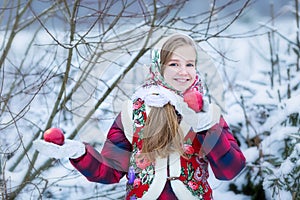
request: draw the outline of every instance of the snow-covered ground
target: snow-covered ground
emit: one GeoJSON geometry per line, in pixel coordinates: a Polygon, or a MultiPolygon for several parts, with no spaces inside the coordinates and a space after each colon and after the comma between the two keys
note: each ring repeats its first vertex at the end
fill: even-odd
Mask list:
{"type": "MultiPolygon", "coordinates": [[[[281,125],[293,113],[300,113],[300,91],[299,87],[300,73],[294,70],[295,55],[288,52],[289,46],[284,38],[277,35],[276,52],[281,60],[281,85],[276,78],[273,88],[270,87],[270,79],[269,75],[270,69],[269,43],[267,33],[260,36],[231,39],[213,39],[212,43],[218,46],[226,52],[226,57],[234,61],[226,61],[226,68],[220,67],[219,72],[224,80],[223,84],[226,89],[226,107],[225,119],[234,127],[241,126],[237,136],[241,141],[241,147],[247,159],[247,171],[253,167],[253,176],[257,175],[258,167],[268,168],[272,173],[268,176],[262,174],[265,193],[268,200],[291,199],[291,194],[282,189],[277,191],[276,195],[272,197],[271,187],[271,179],[283,180],[290,173],[296,173],[292,170],[299,165],[300,146],[296,144],[286,160],[280,160],[283,146],[283,140],[291,138],[291,146],[299,141],[299,126],[281,125]],[[269,154],[279,159],[280,163],[277,167],[272,166],[267,160],[260,160],[260,165],[257,164],[261,149],[264,154],[269,154]],[[248,147],[244,139],[254,137],[259,133],[267,133],[261,136],[262,141],[259,147],[254,146],[248,147]],[[252,123],[250,128],[245,125],[245,114],[241,102],[240,96],[243,96],[248,118],[252,123]],[[292,79],[287,80],[286,69],[290,66],[292,79]],[[288,84],[293,88],[291,97],[287,100],[288,84]],[[299,159],[294,163],[294,158],[299,159]],[[260,116],[266,113],[266,117],[260,116]]],[[[119,199],[124,195],[125,179],[119,184],[105,185],[89,182],[72,167],[67,158],[56,161],[55,166],[39,175],[44,179],[36,180],[37,184],[48,184],[49,189],[43,193],[43,198],[56,199],[119,199]]],[[[259,33],[266,33],[272,29],[289,38],[295,38],[295,25],[291,24],[289,18],[278,21],[272,27],[267,23],[268,19],[251,15],[251,21],[236,23],[225,33],[229,35],[248,31],[262,25],[266,28],[260,28],[259,33]]],[[[233,200],[251,200],[251,196],[235,193],[228,190],[230,184],[234,184],[240,189],[245,182],[246,170],[232,181],[220,181],[215,179],[212,172],[209,179],[214,192],[214,196],[216,200],[228,199],[233,200]]],[[[85,141],[94,139],[97,130],[104,134],[107,130],[115,115],[114,113],[108,113],[104,120],[99,120],[106,125],[97,125],[91,128],[93,136],[87,135],[81,135],[75,139],[85,141]]],[[[8,187],[16,188],[27,169],[20,167],[12,173],[7,169],[15,163],[6,162],[5,176],[9,179],[8,187]]],[[[32,185],[27,188],[25,192],[20,195],[18,199],[37,199],[36,185],[32,185]]],[[[13,47],[15,55],[22,50],[17,44],[27,40],[29,33],[19,34],[17,43],[13,47]]],[[[49,112],[44,108],[40,108],[39,102],[33,102],[32,106],[39,107],[41,115],[49,112]]],[[[14,145],[16,140],[15,135],[7,135],[4,142],[11,140],[14,145]]],[[[41,165],[47,158],[40,155],[35,167],[41,165]]],[[[29,143],[31,138],[24,135],[24,144],[29,143]]],[[[221,58],[215,53],[212,57],[220,62],[221,58]]],[[[101,107],[110,106],[110,100],[101,107]]],[[[20,110],[16,101],[15,111],[20,110]]],[[[106,135],[101,135],[100,140],[104,139],[106,135]]],[[[260,181],[253,177],[253,182],[260,181]]],[[[41,39],[47,42],[46,37],[41,39]]],[[[98,114],[104,114],[101,110],[98,114]]],[[[72,130],[72,126],[66,128],[72,130]]],[[[15,154],[21,154],[18,150],[15,154]]],[[[38,118],[39,114],[34,116],[38,118]]],[[[40,121],[35,119],[31,120],[40,121]]]]}

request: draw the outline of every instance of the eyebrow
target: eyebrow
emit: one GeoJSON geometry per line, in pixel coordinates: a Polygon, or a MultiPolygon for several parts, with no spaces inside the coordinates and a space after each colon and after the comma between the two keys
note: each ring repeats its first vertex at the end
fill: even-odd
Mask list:
{"type": "MultiPolygon", "coordinates": [[[[167,62],[179,62],[179,59],[171,59],[167,62]]],[[[195,60],[186,60],[186,62],[195,62],[195,60]]]]}

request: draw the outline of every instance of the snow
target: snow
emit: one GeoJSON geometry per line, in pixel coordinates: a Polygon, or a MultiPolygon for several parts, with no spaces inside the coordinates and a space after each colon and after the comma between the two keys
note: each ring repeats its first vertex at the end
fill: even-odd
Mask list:
{"type": "MultiPolygon", "coordinates": [[[[298,177],[296,167],[300,165],[299,123],[300,101],[300,73],[294,70],[296,58],[288,53],[286,45],[281,41],[277,52],[280,56],[282,83],[278,84],[278,77],[274,79],[275,85],[271,87],[268,72],[270,72],[268,37],[265,35],[260,37],[222,41],[225,49],[230,49],[228,57],[236,61],[229,64],[225,70],[229,76],[229,80],[232,84],[232,88],[228,88],[226,92],[226,109],[225,118],[228,123],[235,128],[237,137],[242,140],[241,148],[247,160],[247,168],[237,177],[231,181],[220,181],[215,179],[211,170],[209,181],[213,189],[215,199],[250,200],[251,196],[235,193],[229,190],[229,184],[235,184],[240,191],[246,182],[246,172],[251,171],[251,181],[256,184],[262,182],[267,200],[280,199],[292,199],[291,193],[283,186],[274,186],[274,180],[282,181],[287,180],[292,181],[298,177]],[[262,142],[258,145],[247,146],[247,138],[253,138],[259,135],[262,142]],[[298,125],[293,125],[287,120],[290,115],[298,113],[298,125]],[[289,142],[291,149],[286,158],[281,157],[287,145],[283,142],[289,142]],[[293,88],[291,98],[287,99],[287,83],[293,88]],[[291,69],[291,80],[287,80],[286,68],[291,69]],[[245,118],[245,113],[251,123],[248,127],[245,118]],[[269,156],[261,159],[260,154],[269,156]],[[241,95],[244,99],[244,106],[241,102],[241,95]],[[272,162],[279,162],[276,166],[272,162]],[[277,96],[279,91],[281,99],[277,96]]],[[[35,180],[33,184],[51,184],[43,196],[50,199],[53,195],[59,199],[69,198],[74,199],[83,199],[98,195],[98,199],[110,199],[104,197],[106,192],[110,198],[115,199],[121,198],[124,194],[125,184],[125,177],[120,184],[106,185],[89,182],[72,167],[67,159],[62,159],[54,162],[54,166],[44,172],[35,180]]],[[[95,115],[99,117],[91,121],[90,126],[83,129],[75,139],[91,143],[96,140],[100,143],[103,141],[115,115],[106,111],[114,100],[114,96],[110,96],[107,101],[101,105],[101,109],[97,110],[95,115]],[[103,124],[98,123],[100,120],[103,124]]],[[[21,103],[18,99],[12,102],[11,113],[16,113],[20,110],[24,110],[23,114],[34,112],[26,105],[30,101],[32,107],[39,107],[39,111],[34,118],[25,120],[34,122],[31,127],[44,127],[44,123],[41,119],[50,114],[47,106],[42,107],[39,105],[52,104],[48,100],[40,101],[32,100],[30,96],[24,96],[21,103]]],[[[263,24],[267,30],[275,30],[291,38],[295,37],[295,29],[288,19],[283,20],[273,26],[266,24],[266,20],[263,18],[258,20],[254,19],[249,23],[238,22],[232,26],[228,35],[263,24]]],[[[27,134],[31,130],[27,127],[20,131],[16,139],[15,134],[8,134],[0,141],[6,144],[12,142],[7,146],[0,147],[3,152],[13,152],[15,157],[21,154],[23,149],[15,151],[21,145],[18,141],[21,137],[26,145],[30,143],[34,133],[27,134]]],[[[116,71],[123,72],[121,66],[130,62],[130,60],[120,60],[115,69],[111,69],[111,64],[99,73],[105,84],[99,86],[99,96],[106,91],[108,85],[114,81],[119,74],[110,75],[116,71]]],[[[8,185],[12,188],[17,187],[27,172],[28,160],[22,160],[20,166],[13,171],[5,170],[4,176],[8,181],[8,185]]],[[[27,45],[31,33],[21,33],[12,47],[14,55],[23,54],[24,50],[19,44],[27,45]]],[[[28,193],[23,192],[19,199],[25,199],[38,198],[38,194],[34,192],[36,186],[31,185],[24,191],[33,191],[28,193]]],[[[41,45],[48,43],[50,38],[46,35],[39,34],[38,39],[41,45]]],[[[39,168],[48,158],[39,154],[35,168],[39,168]]],[[[11,116],[4,115],[0,117],[2,125],[11,121],[11,116]]],[[[51,96],[51,91],[57,90],[53,81],[45,93],[51,96]]],[[[17,159],[10,159],[5,165],[7,169],[12,167],[17,159]]],[[[72,124],[63,127],[70,132],[74,130],[72,124]]],[[[63,38],[66,33],[57,33],[63,38]]],[[[6,40],[0,35],[0,42],[6,40]]],[[[54,69],[60,71],[60,64],[54,69]]],[[[132,88],[133,84],[128,83],[128,88],[132,88]]],[[[3,94],[9,88],[4,87],[3,94]]],[[[60,125],[59,119],[54,122],[60,125]]],[[[123,81],[126,86],[126,76],[123,81]]],[[[120,109],[116,105],[116,110],[120,109]]],[[[101,145],[96,147],[101,149],[101,145]]]]}
{"type": "Polygon", "coordinates": [[[256,162],[259,157],[259,149],[258,151],[257,147],[253,147],[249,148],[243,151],[244,154],[247,159],[247,162],[250,164],[256,162]]]}

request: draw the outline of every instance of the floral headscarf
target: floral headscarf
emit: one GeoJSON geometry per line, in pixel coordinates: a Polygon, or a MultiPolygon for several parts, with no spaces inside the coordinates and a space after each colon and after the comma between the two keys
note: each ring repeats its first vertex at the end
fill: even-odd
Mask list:
{"type": "MultiPolygon", "coordinates": [[[[149,67],[149,74],[143,85],[136,90],[132,97],[133,103],[138,99],[142,99],[148,106],[161,107],[168,103],[169,103],[176,107],[179,101],[183,100],[182,98],[185,92],[189,90],[194,90],[198,91],[203,94],[203,98],[205,96],[205,92],[203,86],[200,74],[198,70],[199,56],[198,54],[200,51],[199,47],[195,44],[194,46],[196,51],[196,77],[194,83],[185,91],[180,91],[176,89],[172,86],[166,82],[162,74],[161,57],[161,49],[163,45],[168,39],[162,41],[152,50],[151,55],[151,63],[149,67]]],[[[172,36],[168,37],[171,38],[172,36]]]]}
{"type": "MultiPolygon", "coordinates": [[[[159,85],[164,87],[172,91],[181,96],[183,96],[183,94],[184,92],[176,90],[176,89],[167,83],[165,81],[163,76],[162,76],[160,60],[160,53],[158,49],[154,49],[152,52],[152,61],[150,67],[150,71],[149,76],[146,80],[142,87],[148,87],[152,85],[159,85]]],[[[194,82],[190,87],[188,90],[190,89],[197,90],[202,93],[204,92],[203,90],[202,81],[201,81],[199,72],[197,72],[196,78],[194,82]]]]}

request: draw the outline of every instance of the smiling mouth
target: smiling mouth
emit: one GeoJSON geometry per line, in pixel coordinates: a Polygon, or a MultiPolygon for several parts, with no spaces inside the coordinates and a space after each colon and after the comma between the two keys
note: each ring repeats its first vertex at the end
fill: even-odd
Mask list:
{"type": "Polygon", "coordinates": [[[180,78],[175,78],[174,80],[181,83],[185,83],[190,81],[190,79],[180,78]]]}

